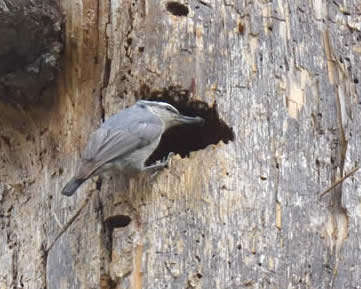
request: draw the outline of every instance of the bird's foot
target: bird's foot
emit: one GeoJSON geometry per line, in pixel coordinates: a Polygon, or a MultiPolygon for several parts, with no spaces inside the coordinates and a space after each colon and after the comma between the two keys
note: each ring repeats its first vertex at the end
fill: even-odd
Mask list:
{"type": "Polygon", "coordinates": [[[171,152],[161,161],[157,161],[157,163],[146,168],[145,167],[145,171],[149,172],[151,174],[151,178],[154,178],[159,172],[161,170],[169,166],[169,162],[171,158],[174,154],[175,153],[171,152]]]}

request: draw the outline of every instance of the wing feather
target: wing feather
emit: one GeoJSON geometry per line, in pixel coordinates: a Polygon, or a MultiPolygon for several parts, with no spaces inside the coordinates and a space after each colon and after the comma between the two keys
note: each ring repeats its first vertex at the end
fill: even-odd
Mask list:
{"type": "Polygon", "coordinates": [[[100,167],[113,159],[126,155],[151,143],[155,139],[159,137],[162,131],[162,126],[160,122],[153,123],[137,122],[135,124],[130,126],[128,129],[124,128],[112,128],[102,127],[98,129],[92,134],[82,157],[78,171],[78,177],[82,178],[86,178],[90,176],[100,167]]]}

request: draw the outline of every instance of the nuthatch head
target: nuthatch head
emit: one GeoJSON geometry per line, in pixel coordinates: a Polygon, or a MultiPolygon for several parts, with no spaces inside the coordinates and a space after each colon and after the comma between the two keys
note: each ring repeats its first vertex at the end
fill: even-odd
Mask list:
{"type": "Polygon", "coordinates": [[[163,123],[166,129],[176,126],[184,124],[204,124],[204,119],[200,117],[191,117],[183,115],[173,106],[167,103],[163,102],[150,101],[140,100],[135,104],[144,107],[145,107],[151,111],[154,115],[158,116],[163,123]]]}

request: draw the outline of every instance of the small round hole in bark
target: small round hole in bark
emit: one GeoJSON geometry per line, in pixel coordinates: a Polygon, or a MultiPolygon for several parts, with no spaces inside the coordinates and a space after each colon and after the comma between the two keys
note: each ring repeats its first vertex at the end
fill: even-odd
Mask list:
{"type": "Polygon", "coordinates": [[[188,7],[183,4],[173,1],[168,1],[166,5],[166,9],[172,14],[176,16],[186,16],[188,15],[189,11],[188,7]]]}
{"type": "Polygon", "coordinates": [[[105,223],[107,227],[112,229],[115,228],[126,227],[131,222],[131,218],[129,216],[125,215],[115,215],[108,217],[105,221],[105,223]]]}

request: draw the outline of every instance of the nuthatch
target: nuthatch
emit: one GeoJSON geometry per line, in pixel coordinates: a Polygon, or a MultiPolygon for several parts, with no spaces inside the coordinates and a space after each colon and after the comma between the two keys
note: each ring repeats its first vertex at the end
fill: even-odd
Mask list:
{"type": "Polygon", "coordinates": [[[146,161],[158,146],[162,135],[166,130],[172,127],[184,124],[202,124],[206,121],[200,117],[190,117],[180,114],[178,110],[168,103],[162,102],[139,100],[132,106],[123,110],[107,119],[90,137],[87,145],[78,165],[75,175],[66,185],[62,191],[64,195],[71,196],[83,182],[90,178],[112,170],[120,171],[124,175],[130,177],[142,172],[147,171],[151,173],[161,169],[167,166],[169,159],[149,166],[145,166],[146,161]]]}

